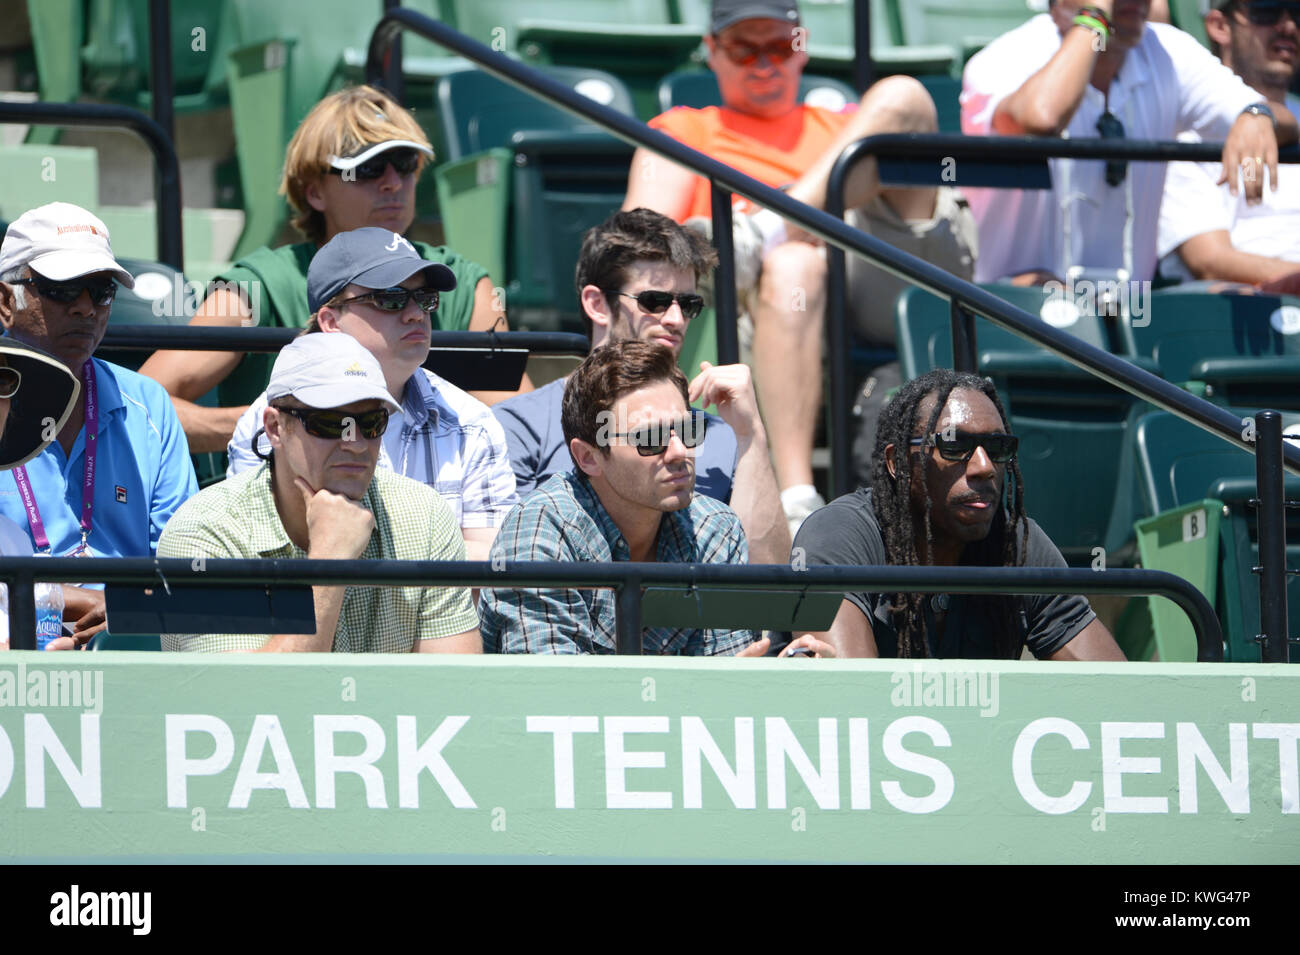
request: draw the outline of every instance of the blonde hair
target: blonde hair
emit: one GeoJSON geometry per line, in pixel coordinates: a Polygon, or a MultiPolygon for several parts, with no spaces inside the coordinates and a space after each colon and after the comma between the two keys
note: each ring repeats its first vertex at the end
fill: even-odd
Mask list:
{"type": "MultiPolygon", "coordinates": [[[[391,140],[409,140],[429,147],[429,141],[409,111],[383,91],[371,86],[365,85],[343,89],[324,98],[302,120],[287,149],[280,193],[286,197],[294,212],[291,224],[317,245],[325,239],[325,221],[323,213],[313,208],[306,198],[306,188],[330,170],[330,156],[352,156],[375,144],[391,140]]],[[[428,157],[421,153],[416,175],[423,171],[428,157]]]]}

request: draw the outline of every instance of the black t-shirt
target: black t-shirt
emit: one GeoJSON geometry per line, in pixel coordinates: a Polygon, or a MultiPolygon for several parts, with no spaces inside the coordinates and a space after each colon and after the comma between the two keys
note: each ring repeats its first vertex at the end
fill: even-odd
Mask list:
{"type": "MultiPolygon", "coordinates": [[[[932,599],[923,600],[930,654],[938,658],[999,658],[995,636],[999,627],[1005,626],[1005,599],[1017,601],[1016,619],[1020,646],[1026,645],[1037,658],[1049,658],[1096,618],[1087,601],[1078,595],[1026,595],[1004,598],[947,594],[948,610],[941,641],[935,644],[936,622],[932,599]]],[[[805,520],[795,540],[795,548],[802,548],[807,565],[886,565],[886,550],[868,490],[861,488],[816,511],[805,520]]],[[[868,616],[880,657],[897,657],[897,634],[891,606],[896,596],[891,593],[849,592],[844,596],[868,616]]],[[[1036,523],[1030,519],[1025,566],[1063,568],[1068,565],[1056,547],[1036,523]]],[[[975,549],[968,545],[963,554],[963,564],[968,563],[975,549]]]]}

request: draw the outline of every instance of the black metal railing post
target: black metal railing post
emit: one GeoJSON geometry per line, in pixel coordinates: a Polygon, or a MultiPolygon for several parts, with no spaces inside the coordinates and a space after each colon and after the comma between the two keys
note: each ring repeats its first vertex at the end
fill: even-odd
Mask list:
{"type": "Polygon", "coordinates": [[[35,583],[35,568],[18,569],[8,583],[9,619],[9,645],[12,650],[36,650],[36,614],[34,589],[35,583]]]}
{"type": "Polygon", "coordinates": [[[175,138],[174,109],[173,99],[174,91],[174,81],[171,42],[170,0],[149,0],[151,85],[152,101],[151,105],[153,119],[164,131],[174,144],[175,138]]]}
{"type": "Polygon", "coordinates": [[[620,655],[643,655],[642,618],[642,588],[640,576],[630,575],[623,583],[615,589],[615,610],[616,652],[620,655]]]}
{"type": "Polygon", "coordinates": [[[953,354],[953,371],[978,373],[976,332],[974,315],[957,299],[952,299],[951,304],[951,330],[953,354]]]}
{"type": "MultiPolygon", "coordinates": [[[[393,41],[389,48],[383,71],[383,87],[400,103],[405,103],[404,89],[402,38],[399,34],[393,41]]],[[[383,5],[385,14],[401,7],[401,0],[384,0],[383,5]]]]}
{"type": "Polygon", "coordinates": [[[875,70],[871,50],[871,0],[854,0],[853,22],[854,46],[855,51],[853,67],[854,86],[860,96],[875,82],[875,70]]]}
{"type": "Polygon", "coordinates": [[[719,258],[714,280],[715,296],[717,357],[720,364],[733,364],[739,362],[738,322],[738,305],[735,275],[732,203],[732,193],[713,180],[711,184],[711,210],[713,239],[719,258]]]}
{"type": "Polygon", "coordinates": [[[1265,410],[1255,416],[1257,486],[1258,496],[1257,519],[1259,553],[1261,634],[1255,638],[1260,643],[1263,662],[1284,663],[1289,662],[1288,619],[1286,584],[1286,533],[1282,459],[1282,417],[1277,411],[1265,410]]]}
{"type": "MultiPolygon", "coordinates": [[[[827,244],[828,278],[825,321],[826,351],[829,357],[828,394],[826,403],[828,442],[830,449],[829,488],[831,500],[853,490],[851,451],[853,445],[852,412],[855,383],[853,379],[851,354],[852,340],[847,292],[847,264],[844,250],[833,244],[827,244]]],[[[841,220],[845,214],[843,191],[827,195],[826,212],[841,220]]]]}

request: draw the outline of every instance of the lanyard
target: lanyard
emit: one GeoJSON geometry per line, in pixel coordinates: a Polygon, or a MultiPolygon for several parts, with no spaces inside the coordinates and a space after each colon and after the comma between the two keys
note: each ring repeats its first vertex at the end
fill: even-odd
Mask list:
{"type": "MultiPolygon", "coordinates": [[[[76,553],[82,556],[88,549],[87,540],[91,531],[97,445],[98,415],[96,379],[93,367],[93,360],[88,359],[82,367],[84,398],[85,460],[82,496],[82,511],[80,519],[81,541],[76,553]]],[[[15,480],[25,509],[37,551],[50,551],[50,545],[25,466],[20,466],[14,469],[15,480]]]]}

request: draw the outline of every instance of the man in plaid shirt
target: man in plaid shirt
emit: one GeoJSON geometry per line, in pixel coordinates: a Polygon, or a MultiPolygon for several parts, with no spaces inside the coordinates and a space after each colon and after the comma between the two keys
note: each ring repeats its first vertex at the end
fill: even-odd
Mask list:
{"type": "MultiPolygon", "coordinates": [[[[492,548],[493,561],[647,561],[697,563],[748,563],[745,536],[736,513],[720,501],[695,493],[694,449],[704,440],[705,417],[688,406],[688,384],[671,351],[651,342],[621,341],[594,350],[568,380],[562,406],[562,428],[575,467],[548,479],[508,516],[492,548]]],[[[484,588],[480,608],[485,652],[519,653],[614,653],[615,647],[615,598],[610,590],[484,588]]],[[[752,631],[654,628],[643,631],[644,652],[651,654],[759,656],[769,644],[752,631]]]]}

